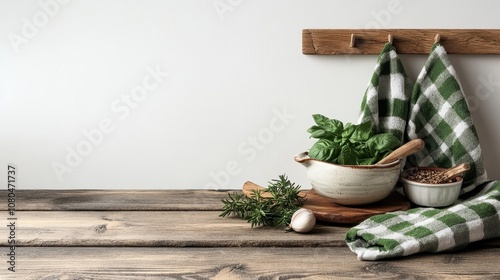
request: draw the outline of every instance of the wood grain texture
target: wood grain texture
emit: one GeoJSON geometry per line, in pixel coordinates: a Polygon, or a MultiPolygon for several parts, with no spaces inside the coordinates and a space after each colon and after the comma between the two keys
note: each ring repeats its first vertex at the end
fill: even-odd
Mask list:
{"type": "Polygon", "coordinates": [[[434,42],[436,34],[440,34],[440,42],[449,54],[500,54],[500,29],[304,29],[302,32],[302,54],[340,55],[338,54],[379,54],[387,40],[390,33],[393,37],[393,44],[396,48],[399,54],[428,54],[434,42]],[[350,47],[351,37],[354,33],[356,38],[354,47],[350,47]]]}
{"type": "MultiPolygon", "coordinates": [[[[500,267],[496,265],[500,250],[500,239],[481,241],[470,245],[465,251],[435,254],[420,254],[399,259],[376,262],[360,262],[346,246],[344,237],[349,227],[330,223],[319,224],[311,233],[301,234],[270,228],[251,228],[247,222],[238,218],[219,218],[220,199],[227,197],[227,193],[202,190],[175,191],[18,191],[17,202],[23,210],[16,211],[16,273],[7,271],[7,245],[8,227],[0,226],[0,251],[4,257],[0,279],[229,279],[364,279],[500,279],[500,267]]],[[[6,222],[7,211],[3,211],[0,218],[6,222]]]]}
{"type": "Polygon", "coordinates": [[[395,260],[364,262],[356,260],[356,256],[347,248],[180,248],[48,248],[27,248],[21,247],[18,252],[20,260],[16,273],[2,273],[2,279],[93,279],[97,280],[130,279],[500,279],[500,267],[495,263],[500,253],[500,248],[489,248],[469,251],[465,254],[422,254],[395,260]]]}
{"type": "MultiPolygon", "coordinates": [[[[310,234],[301,234],[268,227],[259,227],[253,228],[244,220],[235,217],[223,218],[217,216],[222,212],[216,211],[20,211],[16,213],[17,221],[16,244],[20,246],[103,246],[110,247],[114,246],[200,247],[247,247],[251,246],[262,247],[274,246],[279,247],[330,246],[337,247],[346,245],[344,240],[348,227],[336,227],[325,225],[318,225],[310,234]]],[[[0,236],[8,236],[7,227],[3,226],[0,230],[0,236]]],[[[7,238],[0,238],[0,246],[7,246],[7,238]]]]}
{"type": "MultiPolygon", "coordinates": [[[[97,211],[101,210],[112,211],[139,211],[143,210],[147,211],[158,210],[219,210],[222,206],[221,199],[227,197],[227,191],[205,190],[197,189],[199,190],[16,190],[16,210],[20,211],[25,210],[36,210],[40,211],[59,210],[97,211]]],[[[0,203],[0,210],[7,210],[7,203],[0,203]]],[[[7,197],[7,191],[1,189],[0,197],[7,197]]]]}
{"type": "MultiPolygon", "coordinates": [[[[405,197],[398,193],[393,193],[388,197],[379,202],[363,206],[345,206],[334,203],[331,199],[318,194],[313,190],[300,191],[300,195],[306,198],[303,207],[312,211],[317,219],[318,220],[331,223],[344,224],[357,224],[372,216],[393,211],[407,210],[410,208],[411,204],[405,197]]],[[[252,190],[261,190],[264,188],[257,185],[252,182],[248,181],[243,186],[243,193],[248,196],[252,195],[252,190]]]]}

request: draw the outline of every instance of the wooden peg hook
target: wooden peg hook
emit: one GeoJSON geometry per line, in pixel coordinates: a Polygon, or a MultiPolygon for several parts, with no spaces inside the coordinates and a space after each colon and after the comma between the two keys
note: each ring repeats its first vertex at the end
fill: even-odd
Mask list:
{"type": "Polygon", "coordinates": [[[393,42],[393,38],[392,34],[389,34],[388,37],[388,41],[391,45],[393,42]]]}
{"type": "Polygon", "coordinates": [[[440,34],[436,34],[435,39],[435,43],[439,43],[440,41],[440,34]]]}
{"type": "Polygon", "coordinates": [[[355,34],[351,34],[350,46],[352,49],[355,45],[356,38],[355,34]]]}

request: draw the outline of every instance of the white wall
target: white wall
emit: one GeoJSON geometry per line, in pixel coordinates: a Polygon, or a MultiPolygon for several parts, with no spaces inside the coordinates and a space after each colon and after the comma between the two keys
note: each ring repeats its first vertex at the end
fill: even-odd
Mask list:
{"type": "MultiPolygon", "coordinates": [[[[293,161],[293,156],[311,146],[306,130],[312,123],[311,114],[319,113],[348,122],[356,122],[362,96],[375,64],[376,56],[306,56],[301,54],[301,30],[307,28],[500,28],[498,1],[382,1],[216,0],[128,0],[68,0],[1,0],[0,7],[0,167],[6,173],[8,163],[16,164],[18,171],[18,188],[240,188],[247,179],[263,185],[284,172],[297,183],[309,188],[304,168],[293,161]]],[[[500,144],[500,56],[452,56],[468,99],[474,105],[473,112],[490,177],[499,179],[500,144]]],[[[415,78],[427,57],[404,55],[403,61],[411,77],[415,78]]],[[[0,183],[6,188],[6,175],[0,183]]]]}

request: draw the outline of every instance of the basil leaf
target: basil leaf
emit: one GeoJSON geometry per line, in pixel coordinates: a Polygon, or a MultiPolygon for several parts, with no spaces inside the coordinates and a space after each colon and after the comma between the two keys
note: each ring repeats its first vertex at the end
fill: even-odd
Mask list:
{"type": "Polygon", "coordinates": [[[330,140],[324,139],[320,139],[312,146],[308,153],[309,156],[316,159],[329,162],[334,162],[338,157],[341,151],[340,145],[330,140]]]}
{"type": "Polygon", "coordinates": [[[311,133],[310,138],[331,138],[335,136],[334,134],[326,130],[319,126],[311,126],[307,131],[307,132],[311,133]]]}
{"type": "Polygon", "coordinates": [[[342,135],[342,142],[346,142],[350,139],[351,135],[355,132],[357,126],[350,123],[347,123],[344,127],[344,128],[341,135],[342,135]]]}
{"type": "Polygon", "coordinates": [[[376,163],[377,162],[378,162],[377,158],[364,158],[358,161],[359,166],[360,165],[371,165],[376,163]]]}
{"type": "Polygon", "coordinates": [[[324,126],[325,124],[329,119],[329,118],[323,115],[319,114],[315,114],[314,113],[313,118],[315,122],[318,126],[324,126]]]}
{"type": "Polygon", "coordinates": [[[393,150],[401,145],[401,144],[400,140],[391,133],[381,133],[383,134],[378,134],[371,137],[366,143],[366,145],[372,155],[381,154],[383,154],[389,151],[393,150]]]}
{"type": "Polygon", "coordinates": [[[348,165],[358,165],[358,154],[355,149],[347,145],[345,146],[343,146],[340,154],[338,158],[338,160],[339,164],[348,165]]]}
{"type": "Polygon", "coordinates": [[[338,121],[339,120],[330,119],[320,114],[316,114],[312,116],[317,125],[327,131],[332,133],[336,135],[338,135],[342,132],[343,128],[343,126],[342,122],[338,121]]]}
{"type": "Polygon", "coordinates": [[[350,138],[351,142],[364,142],[368,140],[373,134],[373,132],[371,122],[365,122],[355,127],[357,128],[355,130],[352,134],[350,138]]]}

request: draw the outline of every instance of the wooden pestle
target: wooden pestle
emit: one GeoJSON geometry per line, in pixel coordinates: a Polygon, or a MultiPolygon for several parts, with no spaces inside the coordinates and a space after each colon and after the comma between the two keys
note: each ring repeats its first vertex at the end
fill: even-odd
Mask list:
{"type": "Polygon", "coordinates": [[[470,170],[470,165],[467,163],[464,163],[457,165],[446,170],[436,175],[442,177],[439,182],[446,182],[470,170]]]}
{"type": "Polygon", "coordinates": [[[423,148],[425,144],[423,140],[419,139],[415,139],[406,143],[398,148],[392,152],[387,156],[374,165],[378,165],[390,163],[395,161],[399,159],[402,159],[418,151],[423,148]]]}

